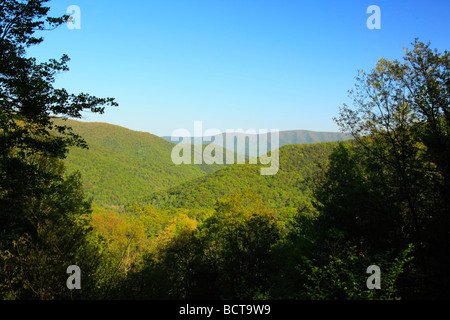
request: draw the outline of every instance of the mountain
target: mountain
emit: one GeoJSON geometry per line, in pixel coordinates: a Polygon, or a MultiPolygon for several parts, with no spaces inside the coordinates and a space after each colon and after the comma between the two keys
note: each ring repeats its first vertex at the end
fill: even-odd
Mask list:
{"type": "Polygon", "coordinates": [[[339,142],[329,142],[325,143],[307,144],[302,145],[296,144],[283,146],[279,150],[279,171],[273,175],[260,175],[260,168],[264,166],[259,164],[252,165],[248,164],[233,164],[202,177],[191,180],[165,190],[159,191],[138,200],[139,204],[149,204],[161,209],[184,208],[212,208],[217,198],[232,193],[250,189],[256,192],[260,195],[267,206],[272,208],[297,207],[303,202],[310,198],[310,179],[312,175],[320,173],[320,164],[326,162],[328,157],[339,142]]]}
{"type": "MultiPolygon", "coordinates": [[[[175,144],[150,133],[135,131],[115,125],[104,123],[67,120],[65,124],[73,128],[74,133],[81,135],[87,142],[89,149],[71,148],[65,163],[69,173],[76,171],[81,171],[83,184],[86,192],[96,205],[109,206],[119,206],[132,200],[152,193],[158,190],[166,189],[181,183],[210,173],[224,166],[218,164],[206,165],[208,164],[175,165],[170,157],[175,144]]],[[[64,121],[59,118],[54,121],[64,121]]]]}
{"type": "MultiPolygon", "coordinates": [[[[297,189],[302,187],[304,178],[309,176],[311,169],[316,166],[313,162],[326,159],[335,143],[325,144],[305,144],[310,141],[321,140],[343,140],[346,136],[336,133],[323,133],[301,130],[280,132],[280,171],[274,176],[261,176],[260,169],[265,166],[260,164],[256,165],[227,164],[223,155],[233,152],[216,145],[215,153],[203,152],[215,144],[201,145],[201,151],[203,158],[202,164],[194,164],[194,155],[200,152],[194,145],[178,145],[163,138],[146,132],[134,131],[120,126],[104,123],[66,120],[66,124],[86,140],[90,149],[71,148],[65,163],[69,173],[76,171],[81,173],[86,194],[93,199],[94,204],[105,207],[113,207],[144,200],[166,207],[198,207],[212,205],[217,197],[233,190],[252,188],[263,194],[276,203],[286,203],[298,200],[297,189]],[[177,147],[186,147],[190,154],[191,164],[175,164],[172,159],[172,151],[177,147]],[[213,163],[213,156],[223,159],[223,164],[213,163]],[[276,192],[281,192],[279,200],[274,198],[276,192]],[[276,188],[270,191],[271,186],[276,188]]],[[[235,150],[242,151],[242,146],[235,144],[235,150]]],[[[249,154],[247,145],[242,153],[249,154]]],[[[267,142],[270,150],[270,134],[267,142]]],[[[233,159],[237,159],[236,153],[232,153],[233,159]]],[[[64,121],[59,118],[54,121],[64,121]]]]}
{"type": "MultiPolygon", "coordinates": [[[[352,139],[350,135],[338,132],[320,132],[305,130],[290,130],[286,131],[281,131],[278,133],[279,137],[278,147],[294,144],[308,144],[324,142],[342,141],[352,139]]],[[[254,145],[257,151],[257,156],[264,154],[266,150],[261,150],[256,146],[261,143],[267,144],[267,151],[270,151],[272,147],[272,139],[271,132],[268,131],[267,135],[261,134],[255,134],[243,132],[236,132],[231,136],[233,140],[233,149],[232,151],[249,156],[249,151],[252,145],[254,145]],[[239,140],[243,142],[247,140],[247,145],[244,143],[238,143],[239,140]]],[[[202,143],[207,144],[213,142],[226,148],[227,138],[226,132],[219,135],[204,137],[202,143]]],[[[162,136],[162,138],[168,141],[176,143],[185,142],[193,144],[197,142],[194,137],[179,137],[179,140],[173,140],[171,136],[162,136]]]]}

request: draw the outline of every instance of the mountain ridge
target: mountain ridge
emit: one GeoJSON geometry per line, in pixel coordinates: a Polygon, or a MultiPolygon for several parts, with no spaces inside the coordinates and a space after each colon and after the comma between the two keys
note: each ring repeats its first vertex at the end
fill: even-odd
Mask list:
{"type": "MultiPolygon", "coordinates": [[[[119,206],[131,199],[151,193],[212,172],[223,166],[219,164],[206,165],[208,164],[177,166],[172,162],[171,155],[174,144],[147,132],[136,131],[119,126],[101,122],[85,122],[73,120],[65,120],[64,124],[72,127],[74,133],[78,134],[86,140],[89,149],[74,147],[70,148],[67,157],[64,161],[69,173],[77,171],[81,173],[83,183],[87,196],[91,198],[96,205],[119,206]]],[[[53,121],[64,121],[60,118],[53,121]]]]}
{"type": "MultiPolygon", "coordinates": [[[[65,124],[73,128],[74,133],[78,134],[86,140],[89,149],[71,148],[65,161],[69,174],[78,170],[81,174],[86,194],[93,200],[94,204],[107,207],[123,206],[123,205],[148,196],[206,176],[228,166],[214,163],[210,165],[205,163],[205,153],[202,164],[187,164],[177,165],[172,162],[171,154],[176,144],[151,133],[143,131],[136,131],[117,125],[104,122],[88,122],[73,120],[65,120],[65,124]]],[[[285,143],[293,141],[294,137],[299,141],[299,132],[311,132],[307,130],[290,130],[280,135],[280,148],[285,147],[285,143]]],[[[258,165],[248,165],[250,171],[262,167],[258,165]]],[[[191,145],[191,158],[197,150],[191,145]]],[[[230,150],[217,149],[222,151],[221,157],[230,150]]],[[[317,134],[315,138],[327,139],[317,134]]],[[[305,137],[303,141],[308,141],[309,137],[305,137]]],[[[332,134],[328,139],[337,136],[332,134]]],[[[202,151],[208,145],[204,144],[202,151]]],[[[240,150],[234,149],[235,154],[240,150]]],[[[54,121],[63,121],[61,118],[54,121]]]]}
{"type": "Polygon", "coordinates": [[[196,178],[167,189],[155,192],[138,200],[139,204],[149,205],[166,210],[183,208],[192,209],[199,209],[212,208],[218,198],[237,192],[248,190],[258,193],[267,207],[277,209],[288,207],[295,208],[308,201],[311,191],[310,178],[320,172],[321,165],[327,161],[328,157],[340,141],[336,141],[302,145],[295,144],[279,147],[279,171],[274,175],[260,175],[260,168],[265,166],[257,163],[253,165],[241,164],[233,164],[201,177],[196,178]]]}
{"type": "MultiPolygon", "coordinates": [[[[339,132],[313,131],[301,129],[299,130],[286,130],[278,132],[278,145],[275,147],[280,147],[292,144],[306,144],[327,142],[340,141],[344,141],[352,139],[351,135],[339,132]]],[[[233,152],[244,154],[250,157],[249,152],[251,143],[256,144],[257,155],[259,156],[271,150],[272,131],[268,131],[267,135],[261,134],[255,134],[237,131],[232,133],[229,137],[237,137],[247,139],[241,141],[248,141],[249,146],[244,146],[237,141],[237,138],[233,144],[233,152]],[[267,145],[267,150],[259,150],[259,144],[261,143],[267,145]]],[[[226,149],[227,139],[227,133],[222,133],[217,135],[201,137],[203,145],[215,142],[219,139],[220,142],[215,144],[221,145],[226,149]]],[[[196,144],[196,137],[191,137],[187,136],[183,137],[177,137],[179,141],[174,141],[172,140],[174,136],[162,136],[160,137],[170,142],[177,143],[185,142],[186,143],[196,144]]]]}

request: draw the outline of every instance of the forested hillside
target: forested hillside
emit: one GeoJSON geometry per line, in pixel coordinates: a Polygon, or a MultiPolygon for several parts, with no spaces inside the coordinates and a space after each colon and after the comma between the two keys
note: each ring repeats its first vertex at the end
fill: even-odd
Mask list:
{"type": "Polygon", "coordinates": [[[65,161],[69,173],[79,171],[82,175],[83,184],[88,196],[92,198],[95,204],[105,206],[118,206],[153,192],[171,187],[188,180],[196,178],[219,169],[223,166],[218,164],[187,165],[177,166],[171,161],[171,154],[174,144],[149,133],[130,130],[119,126],[103,123],[90,123],[72,120],[63,121],[56,118],[56,122],[70,126],[75,133],[83,137],[86,141],[89,149],[71,148],[65,161]]]}
{"type": "Polygon", "coordinates": [[[296,207],[311,198],[311,188],[313,176],[318,174],[325,167],[328,157],[339,142],[323,143],[300,145],[287,145],[279,149],[279,171],[274,175],[260,175],[260,168],[264,165],[233,164],[205,176],[188,181],[166,190],[156,192],[149,196],[138,200],[139,202],[150,204],[158,208],[166,209],[171,208],[198,208],[213,207],[217,199],[226,195],[247,190],[252,190],[261,196],[266,206],[272,208],[296,207]]]}

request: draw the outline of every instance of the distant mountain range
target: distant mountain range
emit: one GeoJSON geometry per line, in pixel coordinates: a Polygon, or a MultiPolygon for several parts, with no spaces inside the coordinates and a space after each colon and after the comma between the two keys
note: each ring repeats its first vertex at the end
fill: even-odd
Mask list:
{"type": "MultiPolygon", "coordinates": [[[[182,184],[209,175],[226,167],[239,165],[206,164],[205,157],[202,164],[188,164],[178,165],[174,164],[171,157],[172,151],[176,144],[170,141],[170,137],[161,137],[145,132],[134,131],[120,126],[104,123],[67,120],[66,125],[71,126],[76,133],[82,136],[87,142],[89,149],[71,148],[65,163],[69,172],[79,171],[82,176],[83,185],[88,196],[93,199],[94,204],[109,207],[120,206],[138,199],[147,198],[156,192],[162,195],[165,190],[170,190],[171,198],[177,192],[174,188],[182,184]]],[[[318,142],[339,141],[349,139],[345,134],[330,132],[317,132],[302,130],[284,131],[279,133],[279,147],[291,144],[309,144],[318,142]]],[[[247,149],[237,148],[236,152],[245,153],[247,149]]],[[[191,158],[195,153],[195,146],[191,146],[191,158]]],[[[229,172],[241,172],[234,169],[230,169],[223,174],[229,172]]],[[[248,181],[263,181],[252,178],[248,181]]],[[[252,166],[252,173],[256,166],[252,166]]],[[[330,153],[324,150],[323,154],[330,153]]],[[[213,137],[214,142],[218,137],[213,137]]],[[[217,173],[219,177],[224,175],[217,173]]],[[[197,187],[195,182],[192,186],[197,187]]],[[[217,148],[216,153],[221,150],[217,148]]],[[[204,144],[202,148],[208,146],[204,144]]]]}
{"type": "MultiPolygon", "coordinates": [[[[308,144],[324,142],[342,141],[352,139],[350,135],[338,132],[320,132],[305,130],[289,130],[285,131],[279,131],[278,147],[294,144],[308,144]]],[[[241,133],[237,132],[233,134],[234,138],[232,151],[249,156],[249,151],[252,145],[256,144],[257,155],[259,156],[272,149],[272,136],[270,130],[266,135],[241,133]],[[260,151],[258,146],[261,142],[267,145],[267,150],[260,151]],[[240,138],[247,143],[238,144],[238,138],[240,138]]],[[[203,144],[209,144],[213,142],[226,148],[227,144],[227,138],[226,133],[221,133],[223,134],[203,138],[203,144]]],[[[162,136],[161,138],[174,143],[187,142],[193,144],[197,143],[195,137],[177,137],[178,140],[173,139],[172,136],[162,136]]]]}

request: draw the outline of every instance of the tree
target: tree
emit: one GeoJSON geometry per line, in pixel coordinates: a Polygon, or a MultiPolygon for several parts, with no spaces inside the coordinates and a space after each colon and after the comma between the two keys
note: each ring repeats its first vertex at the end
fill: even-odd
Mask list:
{"type": "Polygon", "coordinates": [[[52,121],[52,116],[71,117],[81,117],[81,110],[89,109],[93,112],[103,112],[103,104],[117,105],[112,98],[98,98],[83,93],[78,95],[70,94],[64,89],[57,89],[52,86],[57,72],[68,71],[67,63],[70,59],[65,55],[58,61],[53,59],[45,63],[37,63],[35,58],[26,58],[26,47],[40,43],[44,40],[34,36],[35,31],[54,28],[64,22],[64,17],[44,19],[49,9],[43,5],[49,0],[31,0],[27,1],[5,0],[0,2],[0,163],[0,191],[1,221],[0,240],[18,230],[26,230],[25,208],[22,199],[26,196],[32,196],[39,192],[38,184],[45,184],[45,180],[53,178],[47,172],[42,172],[29,158],[37,154],[46,157],[64,158],[69,146],[74,145],[87,147],[83,139],[74,133],[65,125],[55,125],[52,121]]]}
{"type": "Polygon", "coordinates": [[[316,234],[323,246],[326,246],[329,254],[336,254],[346,246],[348,241],[360,250],[366,251],[371,254],[388,251],[394,246],[400,250],[408,246],[408,237],[404,234],[402,217],[397,206],[398,200],[398,194],[395,189],[387,183],[386,170],[376,165],[371,158],[367,158],[365,153],[359,148],[347,143],[338,145],[330,156],[330,160],[323,180],[317,187],[315,191],[316,197],[316,204],[321,213],[316,223],[316,234]]]}
{"type": "MultiPolygon", "coordinates": [[[[151,249],[147,251],[143,258],[142,267],[134,269],[124,280],[118,290],[114,290],[119,293],[119,297],[125,299],[190,299],[195,298],[198,279],[202,278],[206,275],[198,273],[202,266],[202,248],[196,236],[197,232],[197,221],[188,217],[185,213],[181,213],[166,223],[165,228],[159,232],[157,236],[153,239],[151,249]]],[[[204,292],[201,292],[203,297],[207,297],[204,292]]]]}
{"type": "MultiPolygon", "coordinates": [[[[0,299],[58,299],[82,297],[86,298],[93,295],[97,286],[95,272],[98,262],[97,248],[88,241],[88,235],[90,231],[90,203],[84,196],[79,174],[74,174],[67,177],[60,176],[48,181],[47,185],[39,186],[40,194],[35,196],[22,198],[26,212],[27,231],[19,233],[17,228],[14,233],[2,239],[0,250],[0,299]],[[68,290],[66,286],[67,275],[66,270],[69,265],[78,265],[83,271],[83,286],[81,292],[73,292],[68,290]]],[[[41,171],[57,171],[52,174],[62,174],[64,168],[61,160],[39,157],[35,159],[41,171]]]]}
{"type": "Polygon", "coordinates": [[[398,222],[390,226],[398,233],[404,232],[406,241],[414,244],[417,271],[426,274],[439,275],[447,284],[449,279],[445,269],[449,262],[450,252],[449,172],[450,138],[449,92],[450,88],[450,55],[447,51],[443,53],[430,49],[430,44],[424,44],[416,39],[411,50],[406,49],[403,61],[389,61],[382,58],[378,61],[376,68],[369,73],[359,72],[355,89],[349,92],[353,102],[353,108],[345,105],[341,108],[339,116],[335,119],[342,130],[354,136],[358,144],[357,151],[364,174],[371,189],[384,190],[385,199],[391,199],[383,211],[390,212],[398,222]]]}
{"type": "Polygon", "coordinates": [[[72,132],[69,127],[62,125],[56,125],[51,121],[53,116],[81,118],[81,111],[88,109],[94,112],[103,113],[105,108],[101,105],[117,105],[113,98],[98,98],[85,93],[77,94],[70,94],[64,89],[57,89],[52,86],[57,73],[69,70],[67,64],[70,58],[64,54],[59,61],[54,59],[44,63],[37,63],[35,58],[26,58],[26,47],[41,43],[44,39],[33,35],[38,30],[51,30],[64,23],[66,16],[56,18],[48,17],[43,20],[50,8],[43,5],[50,0],[3,0],[0,4],[0,104],[1,108],[0,123],[2,132],[1,149],[3,154],[7,154],[14,148],[20,148],[21,155],[39,152],[58,157],[63,157],[67,150],[67,146],[73,144],[85,146],[83,139],[72,132]],[[49,136],[53,129],[62,135],[49,139],[40,139],[49,136]]]}
{"type": "Polygon", "coordinates": [[[279,239],[279,231],[276,219],[272,211],[266,209],[258,196],[250,192],[243,192],[221,198],[217,202],[214,213],[206,217],[199,227],[199,237],[203,245],[206,265],[215,278],[215,286],[218,297],[228,299],[252,299],[264,296],[269,293],[272,286],[271,276],[275,273],[276,264],[273,258],[272,249],[279,239]]]}
{"type": "Polygon", "coordinates": [[[322,265],[314,265],[313,261],[308,261],[310,268],[302,271],[307,279],[303,284],[308,299],[317,300],[335,300],[339,299],[352,300],[391,300],[402,299],[398,294],[397,282],[399,278],[413,258],[408,256],[411,248],[405,249],[399,256],[394,258],[384,255],[376,255],[372,257],[361,255],[360,249],[350,246],[344,250],[340,256],[330,256],[328,261],[322,265]],[[374,290],[367,287],[366,280],[368,278],[367,269],[371,264],[371,261],[377,261],[377,265],[382,271],[379,289],[374,290]]]}
{"type": "Polygon", "coordinates": [[[82,110],[103,113],[105,105],[118,106],[113,98],[98,98],[85,93],[77,94],[70,94],[64,89],[58,89],[53,86],[56,74],[68,70],[68,56],[64,55],[58,60],[53,59],[43,63],[37,63],[35,58],[26,56],[26,48],[43,42],[43,38],[35,36],[36,31],[51,30],[65,22],[66,16],[54,18],[46,16],[50,8],[43,5],[49,0],[1,0],[0,5],[0,246],[2,270],[15,270],[14,279],[9,277],[8,284],[14,283],[23,289],[18,291],[10,286],[2,286],[2,291],[9,292],[15,298],[32,297],[45,298],[60,297],[61,281],[52,282],[50,273],[55,274],[67,267],[65,263],[76,259],[83,244],[85,226],[79,224],[79,219],[89,213],[89,204],[83,200],[78,179],[66,178],[60,159],[64,158],[70,146],[88,147],[83,139],[64,124],[53,123],[54,116],[65,119],[69,117],[80,118],[82,110]],[[44,286],[39,286],[28,278],[25,257],[24,252],[29,252],[28,261],[42,262],[41,257],[47,257],[48,266],[42,265],[34,275],[44,286]],[[61,250],[61,243],[53,241],[57,235],[64,235],[63,239],[73,246],[67,247],[67,251],[61,250]],[[41,275],[40,271],[49,273],[50,278],[41,275]],[[61,253],[65,259],[59,259],[61,253]]]}
{"type": "Polygon", "coordinates": [[[130,275],[124,285],[124,297],[130,297],[130,293],[138,298],[157,299],[248,299],[267,297],[273,284],[276,266],[272,252],[272,248],[280,238],[277,221],[272,212],[264,207],[256,195],[245,192],[227,196],[218,200],[214,212],[208,213],[197,221],[182,213],[176,216],[158,235],[155,240],[155,246],[145,259],[143,268],[130,275]]]}

